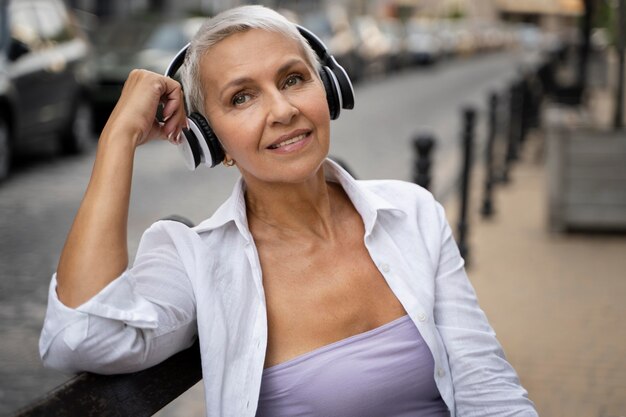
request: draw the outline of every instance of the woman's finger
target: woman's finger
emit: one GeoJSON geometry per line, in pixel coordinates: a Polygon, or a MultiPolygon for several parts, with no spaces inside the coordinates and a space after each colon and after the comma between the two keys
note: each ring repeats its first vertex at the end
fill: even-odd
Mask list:
{"type": "Polygon", "coordinates": [[[167,79],[167,91],[162,99],[164,104],[163,113],[164,119],[163,130],[168,140],[175,141],[184,127],[186,127],[187,122],[182,89],[179,83],[171,79],[167,79]]]}

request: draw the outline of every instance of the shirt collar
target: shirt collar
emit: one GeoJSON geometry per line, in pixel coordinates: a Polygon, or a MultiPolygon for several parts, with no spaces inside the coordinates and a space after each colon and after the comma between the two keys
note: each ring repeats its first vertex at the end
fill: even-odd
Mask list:
{"type": "Polygon", "coordinates": [[[245,199],[244,195],[245,191],[245,184],[242,177],[239,177],[230,196],[216,211],[211,217],[205,220],[193,229],[198,233],[214,230],[219,228],[233,221],[246,241],[250,242],[250,234],[247,221],[245,199]]]}
{"type": "MultiPolygon", "coordinates": [[[[367,188],[362,186],[359,181],[355,180],[345,169],[335,162],[327,158],[323,165],[326,179],[340,184],[363,219],[366,234],[370,233],[376,222],[379,212],[386,211],[405,213],[401,208],[367,188]]],[[[233,221],[246,241],[251,240],[247,221],[245,199],[245,184],[241,176],[237,181],[230,196],[217,210],[210,218],[202,222],[193,229],[198,233],[213,230],[221,227],[233,221]]]]}
{"type": "MultiPolygon", "coordinates": [[[[378,218],[379,213],[387,211],[407,214],[407,213],[395,204],[371,190],[371,187],[365,187],[363,182],[355,180],[349,173],[338,164],[330,159],[326,159],[324,167],[327,181],[334,181],[340,184],[363,220],[366,236],[371,232],[378,218]]],[[[369,185],[374,183],[368,181],[369,185]]]]}

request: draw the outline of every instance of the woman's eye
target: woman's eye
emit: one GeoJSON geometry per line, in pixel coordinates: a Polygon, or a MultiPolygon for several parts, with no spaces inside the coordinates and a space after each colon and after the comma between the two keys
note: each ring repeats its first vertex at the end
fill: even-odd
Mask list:
{"type": "Polygon", "coordinates": [[[294,86],[301,82],[303,79],[303,77],[301,75],[297,74],[293,74],[289,76],[288,76],[285,82],[285,87],[289,87],[294,86]]]}
{"type": "Polygon", "coordinates": [[[235,95],[232,99],[232,104],[236,106],[242,105],[246,103],[250,98],[250,94],[240,93],[235,95]]]}

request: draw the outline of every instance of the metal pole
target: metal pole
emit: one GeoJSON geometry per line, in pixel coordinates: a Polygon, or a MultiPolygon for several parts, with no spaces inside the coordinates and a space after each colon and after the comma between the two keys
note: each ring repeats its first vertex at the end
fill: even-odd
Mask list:
{"type": "Polygon", "coordinates": [[[578,82],[581,93],[586,90],[587,82],[587,66],[589,58],[589,54],[591,45],[591,36],[592,24],[594,13],[594,4],[595,0],[584,0],[584,10],[585,10],[580,29],[581,33],[581,45],[579,46],[578,69],[578,82]]]}
{"type": "Polygon", "coordinates": [[[495,140],[497,124],[497,116],[498,96],[495,92],[490,94],[489,101],[489,119],[488,134],[486,143],[485,158],[485,168],[486,168],[483,199],[481,210],[481,214],[485,218],[491,217],[494,213],[493,204],[493,187],[494,183],[493,150],[495,140]]]}
{"type": "Polygon", "coordinates": [[[424,133],[419,135],[413,140],[414,150],[417,155],[414,167],[413,179],[415,183],[429,190],[430,190],[431,181],[432,151],[435,146],[435,140],[432,134],[424,133]]]}
{"type": "Polygon", "coordinates": [[[616,21],[617,37],[618,71],[618,83],[616,91],[616,102],[614,118],[614,126],[616,130],[624,127],[624,85],[625,60],[626,38],[626,0],[619,0],[617,17],[616,21]]]}
{"type": "Polygon", "coordinates": [[[518,142],[521,147],[525,141],[529,128],[529,124],[531,111],[530,88],[530,76],[525,72],[520,83],[520,90],[519,94],[520,102],[519,106],[520,110],[520,122],[518,136],[519,140],[518,142]]]}
{"type": "Polygon", "coordinates": [[[458,245],[461,256],[465,259],[466,264],[469,264],[469,248],[467,243],[468,223],[467,217],[469,202],[469,192],[474,134],[474,130],[476,113],[473,108],[467,108],[463,110],[463,130],[462,135],[463,157],[463,163],[461,179],[461,199],[460,216],[458,224],[458,235],[459,241],[458,245]]]}
{"type": "Polygon", "coordinates": [[[513,82],[509,90],[509,107],[507,147],[501,181],[507,184],[510,180],[510,174],[511,165],[518,159],[519,133],[521,126],[520,113],[520,88],[518,82],[513,82]]]}

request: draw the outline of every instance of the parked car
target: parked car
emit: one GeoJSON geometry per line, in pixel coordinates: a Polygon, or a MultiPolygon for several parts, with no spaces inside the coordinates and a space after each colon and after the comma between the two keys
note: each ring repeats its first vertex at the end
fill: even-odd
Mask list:
{"type": "Polygon", "coordinates": [[[364,15],[355,17],[352,21],[354,30],[357,36],[358,43],[357,48],[360,58],[364,66],[364,72],[367,74],[379,74],[386,73],[392,66],[392,43],[388,36],[384,33],[379,24],[371,15],[364,15]]]}
{"type": "Polygon", "coordinates": [[[409,59],[407,47],[406,32],[404,24],[399,19],[383,19],[380,23],[381,30],[386,36],[390,43],[391,48],[390,59],[390,70],[398,70],[406,67],[409,63],[409,59]]]}
{"type": "Polygon", "coordinates": [[[69,11],[61,0],[0,0],[0,180],[7,177],[15,155],[34,149],[40,149],[46,142],[55,141],[65,153],[77,153],[83,151],[92,139],[91,109],[86,92],[89,75],[87,64],[91,48],[87,39],[73,22],[69,11]]]}
{"type": "Polygon", "coordinates": [[[130,71],[136,68],[146,69],[159,73],[164,73],[171,60],[180,49],[188,42],[205,20],[201,17],[170,19],[146,16],[139,18],[131,18],[113,22],[101,29],[95,46],[96,50],[93,65],[95,73],[94,80],[91,90],[91,98],[94,108],[97,128],[101,128],[107,120],[119,97],[124,83],[130,71]]]}
{"type": "Polygon", "coordinates": [[[442,45],[433,23],[417,21],[410,21],[407,25],[407,50],[411,64],[433,64],[438,61],[442,54],[442,45]]]}

